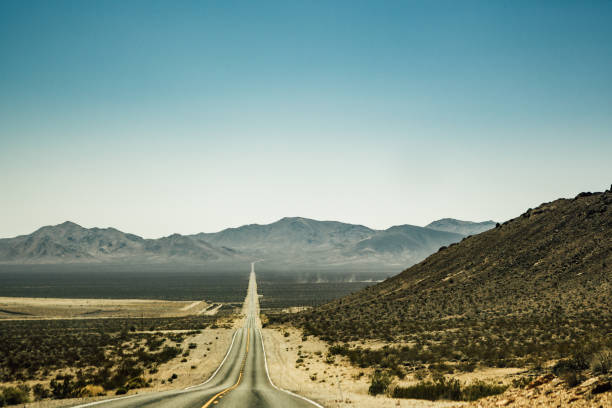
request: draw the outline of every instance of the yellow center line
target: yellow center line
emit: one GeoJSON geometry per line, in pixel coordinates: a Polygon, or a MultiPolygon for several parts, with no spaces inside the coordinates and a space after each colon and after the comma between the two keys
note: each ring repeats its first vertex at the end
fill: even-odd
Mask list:
{"type": "Polygon", "coordinates": [[[237,387],[240,383],[242,378],[246,362],[247,355],[249,350],[250,336],[250,331],[247,336],[246,352],[242,362],[238,380],[235,384],[221,391],[211,398],[207,403],[202,406],[202,408],[208,408],[212,404],[218,399],[222,397],[225,394],[231,391],[237,387]]]}

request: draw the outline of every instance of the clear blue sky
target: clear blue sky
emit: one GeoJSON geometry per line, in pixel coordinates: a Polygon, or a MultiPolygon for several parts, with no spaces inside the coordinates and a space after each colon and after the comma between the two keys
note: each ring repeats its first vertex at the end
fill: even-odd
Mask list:
{"type": "Polygon", "coordinates": [[[588,190],[606,190],[612,182],[612,1],[368,1],[191,2],[171,1],[4,1],[0,2],[0,237],[28,233],[40,226],[71,220],[86,226],[112,226],[147,237],[208,231],[255,222],[264,223],[292,215],[359,223],[380,228],[407,223],[422,225],[441,217],[506,220],[542,202],[588,190]]]}

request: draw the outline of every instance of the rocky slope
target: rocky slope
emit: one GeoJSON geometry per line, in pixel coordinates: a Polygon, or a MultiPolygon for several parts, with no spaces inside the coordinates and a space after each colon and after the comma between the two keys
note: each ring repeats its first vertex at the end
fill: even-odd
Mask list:
{"type": "Polygon", "coordinates": [[[377,285],[322,307],[319,312],[328,315],[344,315],[350,318],[353,314],[368,315],[373,322],[397,318],[396,313],[384,313],[384,310],[401,311],[401,317],[441,318],[448,316],[486,316],[528,313],[535,310],[555,310],[574,312],[596,309],[601,310],[607,305],[612,310],[612,202],[612,192],[594,194],[584,193],[573,199],[561,199],[530,209],[519,217],[506,222],[498,227],[468,238],[439,251],[420,263],[377,285]]]}
{"type": "MultiPolygon", "coordinates": [[[[361,341],[368,339],[386,342],[391,348],[384,355],[388,366],[398,370],[423,363],[464,362],[492,367],[525,367],[545,361],[568,357],[575,353],[589,355],[598,350],[612,347],[612,191],[601,193],[582,193],[572,199],[561,199],[541,205],[495,228],[443,248],[420,263],[381,283],[301,314],[279,319],[289,320],[304,328],[307,334],[313,334],[331,342],[361,341]]],[[[339,347],[338,353],[349,356],[359,364],[382,358],[379,351],[361,348],[339,347]]]]}

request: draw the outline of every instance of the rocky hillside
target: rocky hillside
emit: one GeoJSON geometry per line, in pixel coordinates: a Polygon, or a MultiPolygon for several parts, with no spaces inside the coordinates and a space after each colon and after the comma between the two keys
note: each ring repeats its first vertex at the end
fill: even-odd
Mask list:
{"type": "Polygon", "coordinates": [[[612,192],[582,193],[572,199],[561,199],[541,205],[497,227],[444,248],[398,275],[379,284],[294,318],[309,332],[331,341],[361,340],[368,338],[409,342],[420,346],[410,355],[425,359],[472,359],[492,365],[505,364],[523,364],[527,358],[556,358],[585,347],[595,348],[612,345],[612,206],[612,192]]]}

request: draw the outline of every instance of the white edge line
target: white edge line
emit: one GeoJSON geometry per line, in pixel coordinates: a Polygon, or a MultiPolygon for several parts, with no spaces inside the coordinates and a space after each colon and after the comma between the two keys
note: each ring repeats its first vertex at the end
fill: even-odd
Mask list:
{"type": "Polygon", "coordinates": [[[271,379],[269,372],[266,355],[264,342],[261,329],[258,328],[264,356],[265,367],[267,376],[270,383],[274,388],[278,390],[286,393],[310,403],[319,408],[325,408],[316,402],[309,399],[305,397],[284,389],[277,386],[274,383],[271,379]]]}
{"type": "MultiPolygon", "coordinates": [[[[233,336],[232,341],[224,358],[218,367],[215,371],[205,382],[182,389],[187,390],[204,385],[212,380],[216,375],[223,365],[227,359],[232,349],[238,330],[236,330],[233,336]]],[[[93,402],[75,406],[71,408],[80,408],[92,406],[111,402],[130,398],[143,395],[145,394],[136,394],[132,395],[93,402]]]]}
{"type": "Polygon", "coordinates": [[[132,395],[115,398],[99,401],[84,404],[75,406],[71,407],[73,408],[78,408],[92,406],[110,402],[120,400],[126,399],[138,396],[143,394],[136,394],[132,395]]]}

